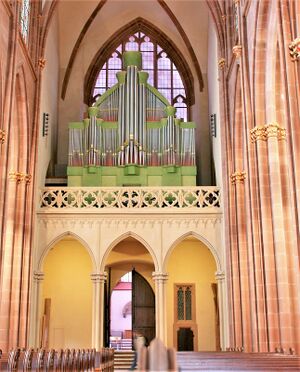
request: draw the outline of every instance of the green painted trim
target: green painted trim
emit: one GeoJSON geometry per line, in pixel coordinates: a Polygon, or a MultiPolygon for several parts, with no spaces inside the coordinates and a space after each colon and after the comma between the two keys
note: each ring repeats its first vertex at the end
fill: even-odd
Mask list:
{"type": "Polygon", "coordinates": [[[125,71],[119,71],[116,73],[117,79],[119,84],[125,84],[127,72],[125,71]]]}
{"type": "Polygon", "coordinates": [[[187,176],[196,176],[197,174],[197,167],[195,166],[183,166],[182,165],[181,170],[182,175],[187,176]]]}
{"type": "Polygon", "coordinates": [[[104,120],[100,118],[97,118],[96,125],[101,127],[104,120]]]}
{"type": "Polygon", "coordinates": [[[151,92],[163,103],[167,106],[170,106],[170,102],[155,88],[147,83],[146,86],[150,91],[151,92]]]}
{"type": "Polygon", "coordinates": [[[166,116],[175,116],[176,110],[176,108],[172,106],[170,106],[170,105],[166,107],[165,110],[166,116]]]}
{"type": "Polygon", "coordinates": [[[194,122],[181,122],[180,125],[181,128],[186,129],[191,129],[196,128],[196,123],[194,122]]]}
{"type": "Polygon", "coordinates": [[[69,129],[84,129],[84,123],[82,122],[70,122],[68,125],[69,129]]]}
{"type": "Polygon", "coordinates": [[[141,84],[147,84],[147,81],[149,77],[149,73],[145,71],[140,71],[138,72],[139,82],[141,84]]]}
{"type": "Polygon", "coordinates": [[[152,121],[154,122],[146,122],[146,127],[147,129],[151,129],[162,128],[163,126],[161,122],[156,122],[152,121]]]}
{"type": "Polygon", "coordinates": [[[83,120],[83,123],[85,128],[89,126],[90,121],[91,120],[87,118],[83,120]]]}
{"type": "Polygon", "coordinates": [[[99,109],[98,107],[94,106],[88,108],[88,113],[89,117],[96,117],[98,115],[99,109]]]}
{"type": "MultiPolygon", "coordinates": [[[[110,96],[119,86],[119,84],[117,83],[109,89],[100,96],[94,104],[94,106],[100,106],[103,101],[107,99],[109,95],[110,96]]],[[[101,113],[101,109],[99,107],[99,109],[101,113]]]]}
{"type": "Polygon", "coordinates": [[[176,118],[174,119],[175,125],[179,126],[182,121],[180,118],[176,118]]]}
{"type": "Polygon", "coordinates": [[[68,166],[67,169],[67,175],[70,176],[82,176],[83,174],[83,172],[84,168],[82,167],[72,166],[68,166]]]}
{"type": "Polygon", "coordinates": [[[142,53],[137,51],[127,51],[123,53],[122,57],[124,69],[127,70],[127,67],[130,66],[136,66],[140,71],[142,68],[142,53]]]}
{"type": "Polygon", "coordinates": [[[118,122],[110,122],[104,121],[100,124],[102,128],[107,129],[117,129],[118,127],[118,122]]]}

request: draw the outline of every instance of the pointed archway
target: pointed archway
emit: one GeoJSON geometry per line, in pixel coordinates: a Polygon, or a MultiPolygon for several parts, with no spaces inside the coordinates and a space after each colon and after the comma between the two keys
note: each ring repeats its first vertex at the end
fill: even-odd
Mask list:
{"type": "Polygon", "coordinates": [[[110,252],[106,259],[105,266],[105,270],[108,274],[105,291],[104,300],[104,320],[105,324],[104,331],[104,341],[107,346],[112,346],[116,348],[123,348],[123,344],[128,343],[128,339],[133,337],[134,332],[142,333],[149,342],[155,337],[155,306],[154,285],[152,274],[155,268],[151,255],[144,245],[136,239],[130,236],[119,242],[115,246],[110,252]],[[126,305],[129,307],[128,302],[131,302],[132,322],[129,327],[129,322],[123,322],[121,318],[124,314],[126,305]],[[127,272],[132,272],[132,282],[130,286],[124,284],[122,279],[127,272]],[[130,291],[130,301],[122,291],[130,291]],[[115,291],[119,291],[120,295],[117,299],[115,291]],[[126,323],[127,329],[123,328],[126,323]],[[118,342],[114,342],[117,338],[118,342]]]}

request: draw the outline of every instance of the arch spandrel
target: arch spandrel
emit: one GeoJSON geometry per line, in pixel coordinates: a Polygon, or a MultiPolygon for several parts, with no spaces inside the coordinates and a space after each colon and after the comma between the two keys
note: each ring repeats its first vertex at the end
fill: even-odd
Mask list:
{"type": "Polygon", "coordinates": [[[131,231],[129,231],[120,235],[116,238],[115,238],[109,243],[105,249],[104,253],[101,258],[100,263],[100,272],[103,272],[109,255],[116,246],[116,245],[124,240],[129,237],[131,237],[135,239],[144,246],[149,253],[153,261],[155,271],[159,271],[159,261],[157,255],[154,250],[151,246],[144,238],[137,234],[131,231]]]}
{"type": "Polygon", "coordinates": [[[165,255],[163,260],[162,265],[163,272],[166,272],[169,260],[172,253],[176,247],[188,237],[192,237],[196,238],[199,242],[203,243],[209,250],[213,256],[216,264],[217,270],[217,272],[223,272],[224,270],[224,265],[222,262],[221,256],[216,247],[214,247],[212,243],[206,238],[202,235],[194,231],[190,231],[176,238],[168,248],[165,255]]]}
{"type": "Polygon", "coordinates": [[[38,271],[42,271],[42,268],[45,260],[50,250],[53,248],[66,237],[72,237],[79,242],[82,246],[87,252],[88,253],[92,263],[93,271],[93,272],[97,272],[97,264],[94,253],[87,242],[81,237],[75,233],[70,231],[66,231],[52,239],[44,248],[42,252],[37,261],[36,270],[38,271]]]}

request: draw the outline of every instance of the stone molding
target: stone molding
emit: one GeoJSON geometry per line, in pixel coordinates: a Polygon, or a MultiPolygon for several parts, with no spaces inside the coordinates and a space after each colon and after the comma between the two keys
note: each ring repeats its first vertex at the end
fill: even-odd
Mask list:
{"type": "Polygon", "coordinates": [[[207,228],[209,225],[214,227],[222,222],[222,215],[218,214],[191,216],[174,216],[166,215],[165,218],[150,215],[141,217],[142,216],[136,216],[120,215],[119,217],[113,216],[99,216],[95,215],[88,218],[85,215],[81,216],[76,216],[74,213],[72,216],[44,215],[38,219],[38,223],[42,223],[45,228],[55,228],[53,229],[62,228],[68,230],[77,230],[82,228],[91,230],[96,227],[108,229],[117,227],[123,228],[127,230],[134,230],[137,228],[143,228],[168,225],[168,227],[174,225],[178,228],[185,227],[190,229],[207,228]]]}
{"type": "Polygon", "coordinates": [[[236,45],[232,48],[232,52],[233,54],[236,58],[240,58],[241,57],[242,47],[241,45],[236,45]]]}
{"type": "Polygon", "coordinates": [[[102,283],[106,282],[107,278],[107,276],[108,276],[106,272],[102,273],[93,273],[90,275],[91,277],[92,282],[97,283],[101,283],[102,281],[102,283]]]}
{"type": "Polygon", "coordinates": [[[250,130],[250,133],[252,142],[256,142],[260,140],[263,141],[267,141],[268,138],[274,137],[278,139],[279,140],[285,140],[286,138],[286,129],[280,126],[278,123],[274,122],[274,123],[265,124],[264,126],[257,126],[250,130]]]}
{"type": "Polygon", "coordinates": [[[0,130],[0,143],[3,144],[4,144],[4,143],[6,139],[6,131],[1,129],[0,130]]]}
{"type": "Polygon", "coordinates": [[[300,60],[300,37],[299,37],[295,39],[289,44],[289,47],[291,59],[294,63],[295,62],[300,60]]]}
{"type": "Polygon", "coordinates": [[[31,183],[32,176],[29,174],[24,173],[16,171],[11,171],[10,173],[9,171],[8,177],[10,180],[15,182],[18,184],[23,183],[23,182],[27,185],[31,183]]]}
{"type": "Polygon", "coordinates": [[[224,271],[219,271],[215,272],[215,277],[217,281],[221,281],[225,279],[225,275],[224,271]]]}
{"type": "Polygon", "coordinates": [[[168,280],[168,276],[170,276],[166,273],[160,272],[153,272],[152,275],[153,280],[156,281],[166,282],[168,280]]]}
{"type": "Polygon", "coordinates": [[[240,183],[244,183],[244,181],[246,178],[246,172],[244,171],[239,171],[232,173],[230,177],[231,179],[231,183],[234,184],[240,183]]]}
{"type": "Polygon", "coordinates": [[[224,69],[225,65],[226,65],[226,61],[225,58],[220,58],[218,62],[219,67],[220,69],[224,69]]]}
{"type": "Polygon", "coordinates": [[[36,282],[39,282],[43,281],[44,277],[44,273],[40,271],[34,271],[33,276],[33,277],[36,282]]]}

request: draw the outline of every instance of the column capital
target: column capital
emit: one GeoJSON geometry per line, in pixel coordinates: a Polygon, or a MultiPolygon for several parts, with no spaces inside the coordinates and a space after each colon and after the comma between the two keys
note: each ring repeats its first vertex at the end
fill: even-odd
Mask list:
{"type": "Polygon", "coordinates": [[[250,133],[252,142],[256,142],[260,140],[263,141],[267,141],[268,138],[274,137],[278,139],[279,140],[285,140],[286,138],[286,129],[282,127],[277,123],[276,122],[272,122],[261,126],[257,126],[250,130],[250,133]]]}
{"type": "Polygon", "coordinates": [[[242,50],[242,46],[240,45],[236,45],[232,48],[232,52],[236,58],[240,58],[241,56],[242,50]]]}
{"type": "Polygon", "coordinates": [[[42,71],[44,68],[46,63],[46,59],[42,57],[38,59],[38,66],[42,71]]]}
{"type": "Polygon", "coordinates": [[[1,129],[0,130],[0,144],[4,144],[4,143],[6,139],[6,131],[1,129]]]}
{"type": "Polygon", "coordinates": [[[105,272],[101,273],[93,273],[90,275],[91,277],[92,282],[97,283],[102,283],[106,282],[107,278],[107,273],[105,272]]]}
{"type": "Polygon", "coordinates": [[[300,60],[300,37],[299,37],[295,39],[289,44],[289,47],[291,59],[294,63],[295,62],[300,60]]]}
{"type": "Polygon", "coordinates": [[[237,172],[232,173],[230,177],[231,181],[231,183],[235,185],[235,184],[240,183],[244,183],[244,182],[246,178],[246,172],[244,171],[235,171],[237,172]]]}
{"type": "Polygon", "coordinates": [[[153,280],[156,281],[167,281],[168,277],[168,273],[160,272],[153,272],[152,275],[153,280]]]}
{"type": "Polygon", "coordinates": [[[225,58],[220,58],[218,62],[219,67],[220,69],[224,69],[225,65],[226,65],[226,61],[225,58]]]}
{"type": "Polygon", "coordinates": [[[223,281],[225,279],[225,275],[224,271],[216,271],[215,273],[215,277],[217,281],[223,281]]]}
{"type": "Polygon", "coordinates": [[[35,272],[34,270],[33,277],[36,282],[39,282],[43,281],[44,277],[44,272],[43,272],[36,270],[35,272]]]}

